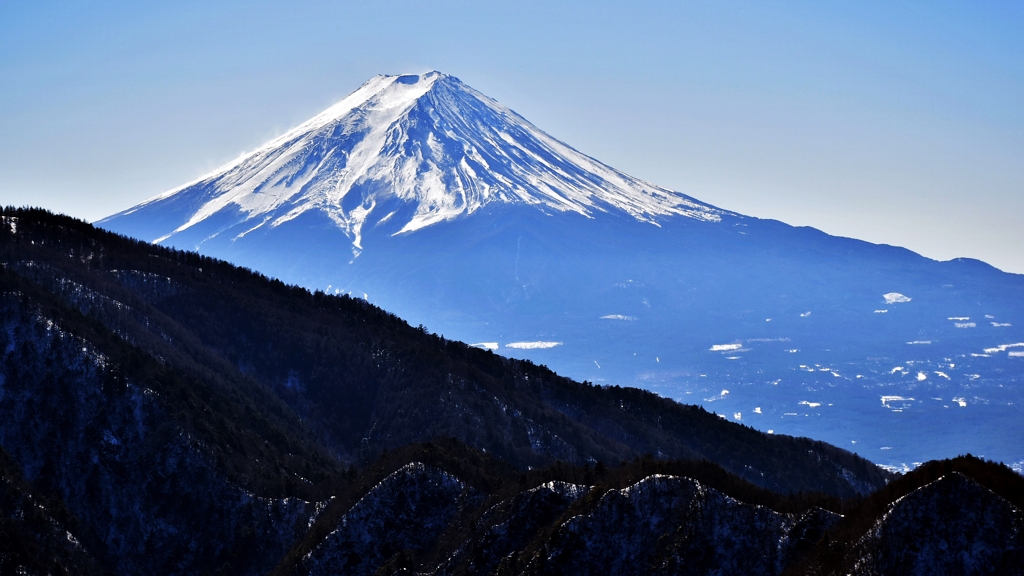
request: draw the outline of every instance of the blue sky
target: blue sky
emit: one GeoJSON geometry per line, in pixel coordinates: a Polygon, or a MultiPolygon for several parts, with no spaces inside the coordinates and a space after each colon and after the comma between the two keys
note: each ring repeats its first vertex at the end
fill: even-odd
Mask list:
{"type": "Polygon", "coordinates": [[[1020,3],[762,2],[450,2],[434,0],[365,2],[182,2],[158,4],[131,2],[0,2],[0,203],[41,205],[90,220],[98,219],[197,177],[315,114],[376,74],[441,70],[502,101],[551,134],[625,172],[729,209],[876,242],[903,245],[933,258],[976,257],[1010,271],[1024,273],[1024,9],[1020,3]]]}

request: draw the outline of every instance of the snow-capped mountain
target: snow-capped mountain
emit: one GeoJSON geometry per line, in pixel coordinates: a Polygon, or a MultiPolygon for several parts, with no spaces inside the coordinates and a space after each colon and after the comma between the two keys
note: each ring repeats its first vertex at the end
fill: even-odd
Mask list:
{"type": "Polygon", "coordinates": [[[449,76],[434,72],[422,75],[378,76],[315,118],[207,176],[100,222],[103,227],[145,240],[215,256],[312,289],[362,296],[416,325],[508,355],[526,357],[581,380],[643,387],[765,431],[810,436],[853,449],[875,461],[897,467],[967,452],[1024,465],[1024,276],[1007,274],[975,260],[933,261],[901,248],[872,244],[734,213],[623,174],[553,138],[507,108],[449,76]]]}
{"type": "Polygon", "coordinates": [[[159,243],[169,241],[206,221],[217,220],[235,241],[263,227],[273,228],[310,211],[326,215],[361,251],[363,227],[387,225],[397,235],[473,213],[492,203],[524,204],[555,212],[575,212],[589,217],[600,212],[621,211],[641,221],[655,222],[659,217],[682,216],[717,222],[722,211],[675,192],[630,177],[587,156],[548,135],[511,110],[446,74],[432,72],[422,75],[376,76],[342,101],[294,129],[200,179],[111,218],[122,221],[165,210],[168,204],[188,203],[187,218],[175,227],[149,239],[159,243]]]}

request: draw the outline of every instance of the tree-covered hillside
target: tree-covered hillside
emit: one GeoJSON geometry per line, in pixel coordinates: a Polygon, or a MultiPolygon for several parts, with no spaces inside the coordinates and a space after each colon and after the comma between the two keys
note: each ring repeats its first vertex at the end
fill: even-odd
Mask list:
{"type": "Polygon", "coordinates": [[[39,210],[5,209],[0,230],[5,298],[23,315],[44,315],[70,334],[88,341],[110,360],[103,372],[104,379],[122,379],[155,389],[181,424],[216,451],[220,463],[248,485],[293,485],[299,476],[313,483],[339,466],[359,465],[384,450],[437,437],[454,437],[523,468],[557,461],[613,463],[647,453],[667,458],[706,458],[759,485],[779,491],[815,490],[840,495],[865,493],[884,484],[886,473],[849,452],[810,440],[768,435],[725,421],[699,407],[682,405],[641,390],[574,382],[526,361],[512,360],[431,334],[359,299],[309,292],[214,259],[130,240],[70,218],[39,210]],[[287,476],[251,468],[259,457],[287,476]]]}

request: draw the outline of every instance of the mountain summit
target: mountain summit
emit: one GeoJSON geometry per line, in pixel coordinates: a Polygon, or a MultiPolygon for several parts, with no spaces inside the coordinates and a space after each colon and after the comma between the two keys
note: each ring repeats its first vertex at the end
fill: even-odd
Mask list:
{"type": "Polygon", "coordinates": [[[264,227],[275,227],[312,210],[324,214],[351,239],[354,249],[362,250],[362,234],[365,227],[383,227],[392,234],[406,233],[472,213],[491,203],[523,203],[550,212],[574,212],[589,217],[606,212],[623,212],[641,221],[656,222],[659,217],[680,215],[702,220],[719,221],[722,211],[679,193],[630,177],[549,136],[515,112],[448,75],[436,71],[420,75],[376,76],[337,104],[294,129],[208,175],[112,217],[109,221],[151,220],[153,212],[164,225],[158,230],[148,227],[143,237],[161,244],[201,224],[215,222],[213,234],[225,233],[236,239],[264,227]],[[179,219],[165,218],[170,209],[179,219]]]}
{"type": "Polygon", "coordinates": [[[874,461],[902,469],[919,462],[970,452],[1024,467],[1024,279],[972,260],[934,261],[900,248],[873,244],[730,212],[623,174],[554,139],[512,111],[452,77],[434,72],[422,75],[378,76],[317,117],[203,178],[100,222],[104,228],[163,245],[202,252],[317,291],[356,295],[435,333],[543,364],[579,380],[611,385],[634,385],[686,403],[702,403],[723,417],[766,431],[812,437],[859,450],[874,461]]]}

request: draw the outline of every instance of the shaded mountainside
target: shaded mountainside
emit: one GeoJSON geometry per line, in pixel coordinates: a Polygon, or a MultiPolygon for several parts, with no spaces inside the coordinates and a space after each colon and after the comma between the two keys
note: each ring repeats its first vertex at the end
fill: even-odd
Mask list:
{"type": "Polygon", "coordinates": [[[80,573],[385,574],[405,569],[441,574],[591,572],[614,565],[620,573],[777,573],[857,564],[881,574],[900,563],[885,554],[920,539],[922,547],[957,531],[961,518],[936,505],[962,497],[1000,511],[965,523],[986,527],[984,565],[1012,565],[1020,551],[1021,478],[1006,468],[966,458],[897,479],[850,452],[807,439],[768,435],[641,390],[574,382],[526,361],[512,360],[429,333],[359,299],[310,293],[212,259],[126,239],[73,219],[37,210],[5,209],[0,216],[0,507],[0,573],[80,573]],[[934,518],[935,530],[916,533],[889,519],[903,515],[934,518]],[[935,482],[957,471],[963,480],[935,482]]]}
{"type": "MultiPolygon", "coordinates": [[[[779,491],[813,490],[839,495],[863,494],[883,485],[887,474],[845,450],[806,439],[767,435],[723,420],[699,407],[686,406],[641,390],[574,382],[526,361],[511,360],[408,326],[404,321],[359,299],[308,292],[216,260],[126,239],[74,220],[37,211],[6,210],[0,231],[6,302],[25,331],[44,322],[97,348],[94,354],[110,359],[94,369],[96,380],[123,378],[131,385],[151,388],[169,413],[181,419],[196,442],[208,444],[234,479],[251,488],[284,482],[290,491],[306,481],[313,483],[340,465],[357,464],[384,450],[440,436],[454,437],[521,467],[543,465],[555,461],[612,463],[646,453],[668,458],[706,458],[759,485],[779,491]],[[264,478],[250,463],[258,457],[287,472],[284,477],[264,478]]],[[[18,348],[21,339],[11,326],[8,347],[18,348]]]]}
{"type": "Polygon", "coordinates": [[[904,574],[1024,574],[1024,478],[1004,465],[997,465],[969,456],[951,460],[928,462],[845,510],[845,517],[800,560],[791,567],[789,574],[850,574],[865,575],[904,574]]]}
{"type": "Polygon", "coordinates": [[[19,567],[27,574],[56,574],[69,573],[87,575],[104,573],[98,564],[82,546],[74,535],[80,531],[61,501],[52,502],[36,493],[25,481],[15,461],[0,447],[0,574],[17,573],[19,567]]]}

